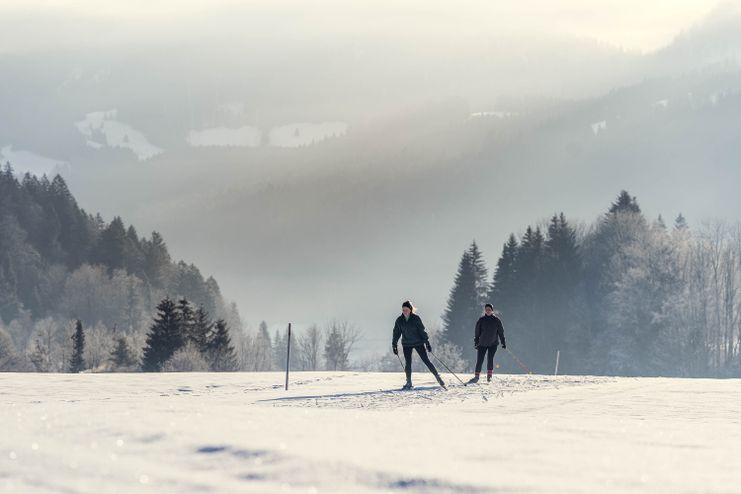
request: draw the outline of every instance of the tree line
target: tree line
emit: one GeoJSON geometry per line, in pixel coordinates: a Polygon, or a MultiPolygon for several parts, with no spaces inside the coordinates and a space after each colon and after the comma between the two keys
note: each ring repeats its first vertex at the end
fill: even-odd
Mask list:
{"type": "MultiPolygon", "coordinates": [[[[430,331],[436,353],[454,368],[470,367],[473,328],[485,302],[493,302],[504,322],[511,347],[534,372],[552,372],[558,350],[561,372],[585,374],[701,376],[741,376],[741,226],[709,221],[691,228],[681,213],[669,227],[661,217],[648,221],[635,198],[624,190],[605,212],[591,224],[575,224],[562,213],[507,239],[491,276],[476,242],[463,252],[440,327],[430,331]]],[[[283,329],[271,336],[264,321],[254,332],[246,331],[235,304],[226,304],[213,277],[205,279],[196,266],[171,260],[166,244],[157,232],[144,239],[118,217],[109,223],[80,209],[61,177],[16,176],[9,164],[0,173],[0,370],[56,371],[81,370],[282,370],[285,366],[286,335],[283,329]]],[[[292,368],[307,370],[351,368],[350,355],[361,333],[348,322],[336,321],[299,331],[293,342],[292,368]]],[[[396,370],[398,363],[390,353],[373,360],[353,364],[368,370],[396,370]]],[[[498,357],[501,372],[521,370],[506,354],[498,357]]]]}
{"type": "MultiPolygon", "coordinates": [[[[129,334],[102,329],[98,326],[84,327],[82,320],[73,320],[57,327],[53,321],[43,320],[36,324],[43,329],[25,352],[17,350],[9,333],[0,327],[0,371],[49,372],[113,372],[252,371],[285,371],[287,350],[287,329],[276,330],[271,338],[267,323],[263,320],[255,332],[231,329],[224,319],[213,320],[203,306],[196,306],[183,297],[176,301],[166,298],[161,300],[146,332],[129,334]]],[[[350,356],[362,334],[357,327],[345,321],[331,321],[323,327],[315,324],[293,332],[290,367],[294,370],[316,371],[321,370],[349,370],[353,365],[350,356]]]]}
{"type": "MultiPolygon", "coordinates": [[[[489,277],[482,254],[475,242],[463,253],[443,317],[443,338],[467,352],[472,346],[473,327],[486,301],[492,301],[505,325],[509,345],[534,372],[553,372],[557,350],[560,354],[560,370],[566,373],[624,375],[711,376],[741,376],[741,225],[730,226],[722,222],[706,222],[692,230],[681,213],[670,228],[661,217],[649,222],[635,198],[624,190],[608,210],[591,225],[575,225],[558,213],[542,226],[528,226],[520,237],[512,234],[502,248],[493,276],[489,277]]],[[[497,356],[502,370],[520,372],[509,355],[497,356]]]]}

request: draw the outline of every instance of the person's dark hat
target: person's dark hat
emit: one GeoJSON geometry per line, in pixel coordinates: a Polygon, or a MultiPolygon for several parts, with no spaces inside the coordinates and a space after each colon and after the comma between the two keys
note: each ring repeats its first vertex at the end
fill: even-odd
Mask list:
{"type": "Polygon", "coordinates": [[[485,305],[485,309],[488,308],[492,308],[490,309],[494,310],[493,305],[490,303],[486,303],[485,305]]]}
{"type": "Polygon", "coordinates": [[[413,311],[414,308],[413,307],[410,301],[406,300],[408,301],[403,302],[402,307],[402,308],[406,307],[413,311]]]}

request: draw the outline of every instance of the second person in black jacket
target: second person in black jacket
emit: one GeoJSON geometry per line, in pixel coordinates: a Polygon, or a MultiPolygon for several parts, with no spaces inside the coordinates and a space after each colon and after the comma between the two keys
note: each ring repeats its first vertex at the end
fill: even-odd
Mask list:
{"type": "Polygon", "coordinates": [[[475,369],[475,375],[468,383],[474,383],[478,382],[484,358],[488,353],[487,364],[487,381],[491,382],[493,371],[493,361],[499,342],[502,344],[502,348],[506,349],[506,344],[502,322],[494,313],[493,305],[488,302],[485,306],[485,315],[480,318],[476,323],[474,339],[474,345],[477,350],[477,359],[475,369]]]}
{"type": "Polygon", "coordinates": [[[392,349],[394,354],[398,355],[398,349],[397,345],[399,338],[401,338],[405,362],[406,383],[402,389],[412,389],[412,383],[411,376],[412,372],[412,355],[415,350],[434,376],[441,387],[445,387],[444,383],[432,362],[430,360],[427,353],[432,351],[428,335],[420,317],[414,313],[414,309],[412,305],[409,301],[405,301],[402,305],[402,314],[396,320],[393,331],[392,349]]]}

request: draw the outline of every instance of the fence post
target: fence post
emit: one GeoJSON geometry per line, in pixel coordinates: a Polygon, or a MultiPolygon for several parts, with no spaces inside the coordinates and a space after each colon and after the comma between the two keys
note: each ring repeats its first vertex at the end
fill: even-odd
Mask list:
{"type": "Polygon", "coordinates": [[[560,358],[560,350],[557,350],[556,360],[556,364],[555,368],[554,375],[558,375],[559,362],[560,358]]]}
{"type": "Polygon", "coordinates": [[[285,390],[288,390],[289,376],[290,360],[291,338],[291,323],[288,324],[287,343],[287,348],[286,367],[285,390]]]}

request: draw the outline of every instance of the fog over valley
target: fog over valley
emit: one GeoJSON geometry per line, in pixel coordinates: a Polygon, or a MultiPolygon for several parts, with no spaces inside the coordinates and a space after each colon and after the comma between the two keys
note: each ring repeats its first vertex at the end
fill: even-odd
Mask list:
{"type": "Polygon", "coordinates": [[[462,253],[475,239],[491,276],[510,233],[521,236],[528,225],[546,225],[552,215],[563,212],[582,235],[626,189],[652,222],[661,214],[670,226],[680,212],[694,228],[707,219],[738,220],[741,143],[741,9],[734,3],[644,1],[642,14],[629,18],[620,15],[623,2],[607,2],[602,10],[577,0],[557,9],[540,0],[517,7],[501,2],[476,2],[465,8],[410,2],[396,8],[391,2],[321,3],[218,2],[207,11],[192,3],[155,2],[148,11],[138,1],[122,11],[83,2],[63,12],[54,3],[40,16],[41,4],[13,3],[0,7],[0,158],[20,173],[62,175],[82,209],[100,213],[107,223],[118,216],[142,233],[161,232],[173,257],[195,263],[205,276],[214,275],[226,300],[236,302],[243,320],[253,329],[264,319],[272,329],[291,321],[301,328],[335,319],[351,321],[363,331],[360,355],[386,351],[401,300],[412,299],[427,324],[439,327],[462,253]],[[47,30],[45,39],[21,44],[17,37],[26,29],[47,30]],[[581,12],[587,21],[576,24],[568,12],[581,12]]]}

